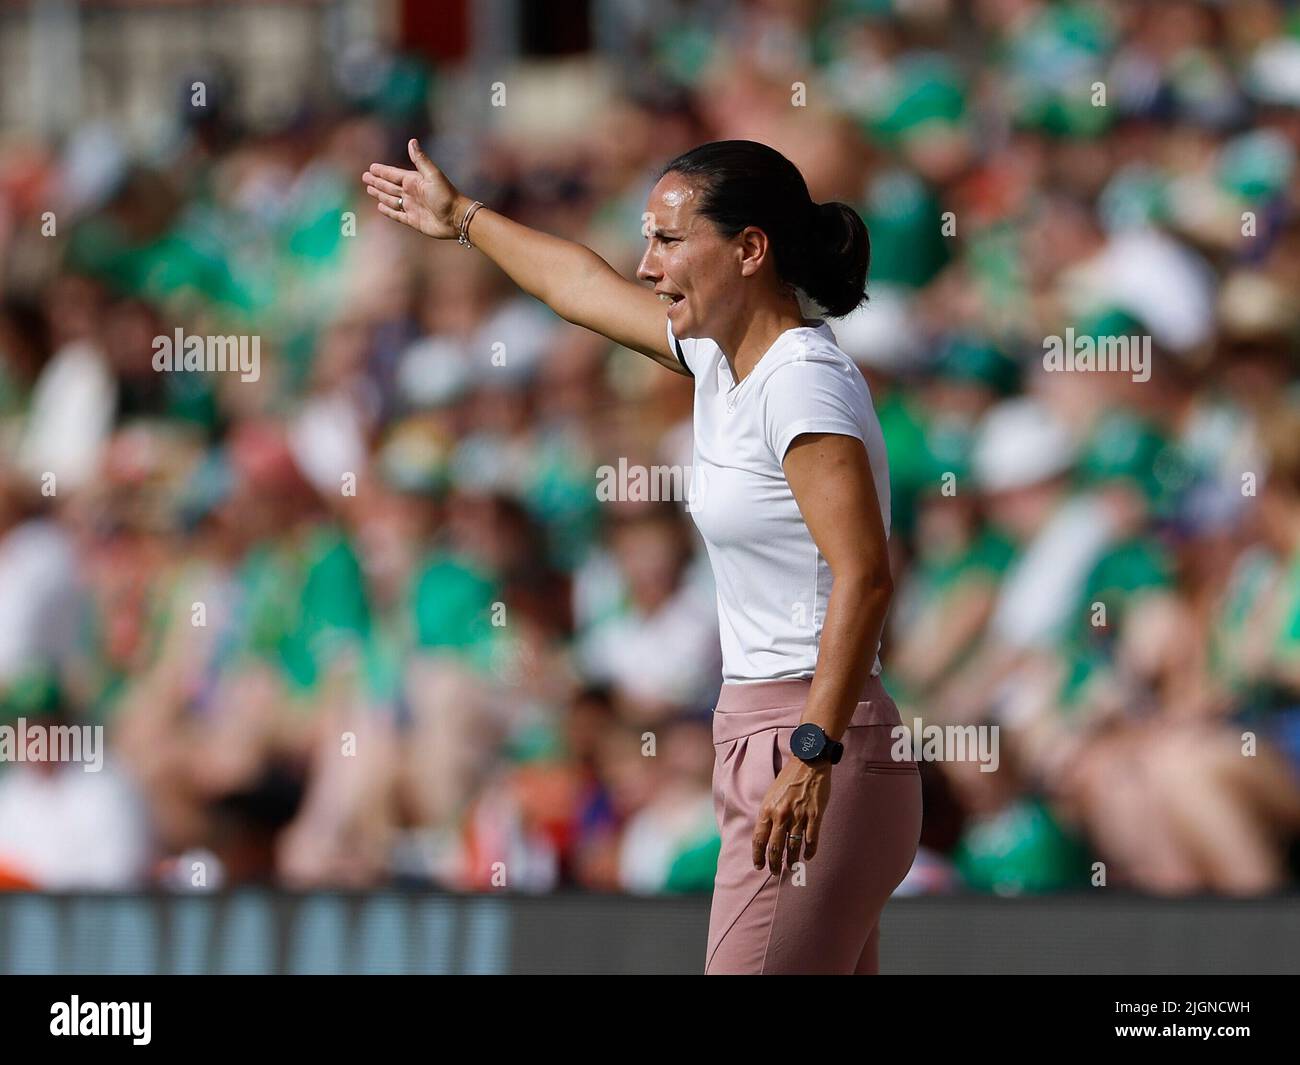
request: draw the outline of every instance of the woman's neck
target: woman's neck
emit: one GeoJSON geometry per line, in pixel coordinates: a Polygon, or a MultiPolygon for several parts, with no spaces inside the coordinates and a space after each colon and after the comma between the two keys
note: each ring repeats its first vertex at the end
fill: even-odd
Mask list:
{"type": "Polygon", "coordinates": [[[728,336],[714,338],[726,357],[734,380],[737,384],[745,378],[784,332],[807,325],[797,300],[793,298],[778,304],[767,303],[737,318],[735,328],[728,336]]]}

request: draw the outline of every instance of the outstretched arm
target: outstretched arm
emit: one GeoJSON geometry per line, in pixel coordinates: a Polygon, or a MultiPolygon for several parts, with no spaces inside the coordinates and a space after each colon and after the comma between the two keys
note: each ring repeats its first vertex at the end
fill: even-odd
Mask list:
{"type": "MultiPolygon", "coordinates": [[[[665,306],[651,290],[625,278],[590,248],[516,223],[484,206],[471,219],[469,238],[524,291],[545,303],[565,320],[601,334],[622,345],[647,355],[676,373],[687,373],[667,344],[665,306]]],[[[472,200],[459,193],[413,139],[407,144],[414,171],[375,163],[361,178],[382,214],[437,239],[455,239],[472,200]]]]}

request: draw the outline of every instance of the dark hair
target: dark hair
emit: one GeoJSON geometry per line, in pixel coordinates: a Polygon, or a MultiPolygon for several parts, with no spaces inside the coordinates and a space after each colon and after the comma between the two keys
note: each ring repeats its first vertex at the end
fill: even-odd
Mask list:
{"type": "Polygon", "coordinates": [[[675,172],[694,180],[701,194],[698,212],[711,220],[726,238],[734,236],[750,225],[765,231],[772,245],[778,277],[801,289],[833,318],[847,315],[866,299],[865,288],[870,259],[870,242],[866,224],[852,207],[840,202],[814,203],[800,170],[776,149],[753,141],[731,140],[706,143],[681,155],[665,166],[660,176],[675,172]]]}

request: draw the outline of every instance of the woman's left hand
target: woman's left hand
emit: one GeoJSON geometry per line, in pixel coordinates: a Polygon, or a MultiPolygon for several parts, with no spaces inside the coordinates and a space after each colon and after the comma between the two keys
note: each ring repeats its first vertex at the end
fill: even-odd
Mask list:
{"type": "Polygon", "coordinates": [[[816,851],[821,822],[830,797],[831,767],[830,763],[812,766],[792,756],[783,767],[765,796],[761,806],[753,838],[752,858],[756,869],[761,869],[766,861],[773,875],[780,875],[783,859],[792,867],[802,857],[805,862],[812,859],[816,851]]]}

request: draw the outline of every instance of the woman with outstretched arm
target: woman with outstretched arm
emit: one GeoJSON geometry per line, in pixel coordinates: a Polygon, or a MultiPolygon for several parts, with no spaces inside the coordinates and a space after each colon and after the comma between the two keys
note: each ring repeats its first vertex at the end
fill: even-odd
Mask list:
{"type": "Polygon", "coordinates": [[[908,745],[894,743],[899,712],[880,682],[879,643],[892,588],[888,559],[889,486],[886,451],[866,383],[823,319],[804,318],[800,291],[834,318],[848,314],[864,300],[870,241],[862,220],[845,204],[812,202],[800,171],[778,151],[751,141],[703,144],[670,162],[651,191],[645,217],[646,250],[632,283],[587,247],[518,224],[461,194],[412,139],[408,147],[414,170],[375,164],[362,178],[382,214],[436,239],[457,239],[489,256],[518,286],[563,317],[695,379],[692,514],[707,547],[717,588],[724,679],[714,715],[714,802],[722,838],[705,961],[706,973],[875,973],[882,908],[915,859],[921,824],[920,780],[908,745]]]}

